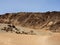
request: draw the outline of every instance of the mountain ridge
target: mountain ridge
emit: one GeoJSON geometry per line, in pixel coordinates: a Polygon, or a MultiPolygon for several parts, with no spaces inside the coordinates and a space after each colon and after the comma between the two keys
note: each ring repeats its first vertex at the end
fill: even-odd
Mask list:
{"type": "Polygon", "coordinates": [[[27,27],[35,29],[42,29],[49,30],[53,32],[60,32],[60,12],[55,11],[49,12],[49,11],[44,13],[36,12],[38,13],[34,12],[36,13],[30,12],[24,12],[12,13],[8,13],[0,15],[0,23],[3,23],[12,24],[16,26],[17,25],[24,27],[27,27]]]}

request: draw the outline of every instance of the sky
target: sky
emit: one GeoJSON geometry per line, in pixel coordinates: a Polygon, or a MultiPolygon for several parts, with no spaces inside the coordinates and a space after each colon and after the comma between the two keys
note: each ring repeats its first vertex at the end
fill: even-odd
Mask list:
{"type": "Polygon", "coordinates": [[[60,0],[0,0],[0,14],[6,13],[17,12],[40,12],[53,11],[60,11],[60,0]]]}

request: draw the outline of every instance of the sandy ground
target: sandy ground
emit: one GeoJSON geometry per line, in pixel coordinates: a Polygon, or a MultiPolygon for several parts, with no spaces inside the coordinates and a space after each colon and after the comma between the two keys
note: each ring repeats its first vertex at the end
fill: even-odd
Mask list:
{"type": "Polygon", "coordinates": [[[37,35],[24,35],[12,33],[0,33],[0,45],[60,45],[60,34],[54,34],[49,36],[47,35],[43,36],[37,35]]]}
{"type": "Polygon", "coordinates": [[[35,33],[38,35],[30,35],[18,34],[9,32],[1,31],[1,27],[2,29],[5,25],[6,28],[6,24],[0,24],[0,45],[60,45],[60,33],[56,33],[54,34],[47,31],[36,31],[32,29],[25,28],[21,27],[16,27],[19,28],[20,28],[20,30],[28,31],[32,30],[36,32],[35,33]]]}

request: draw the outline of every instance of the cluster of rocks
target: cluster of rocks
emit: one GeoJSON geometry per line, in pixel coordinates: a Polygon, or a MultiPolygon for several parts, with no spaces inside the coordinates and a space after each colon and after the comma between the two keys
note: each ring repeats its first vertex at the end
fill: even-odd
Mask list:
{"type": "Polygon", "coordinates": [[[13,25],[6,25],[8,26],[1,29],[2,30],[7,32],[11,32],[11,33],[15,32],[17,34],[27,34],[36,35],[36,33],[32,30],[28,32],[22,31],[21,31],[13,25]]]}

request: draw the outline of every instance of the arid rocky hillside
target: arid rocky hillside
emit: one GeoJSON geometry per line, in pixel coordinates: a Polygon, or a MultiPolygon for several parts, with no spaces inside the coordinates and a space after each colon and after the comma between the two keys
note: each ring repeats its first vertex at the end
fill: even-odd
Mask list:
{"type": "Polygon", "coordinates": [[[0,15],[0,23],[12,24],[16,26],[16,25],[20,26],[25,27],[36,29],[40,29],[49,30],[53,32],[60,32],[60,12],[52,11],[54,12],[46,12],[42,13],[38,12],[32,13],[34,12],[24,12],[12,13],[8,13],[0,15]]]}

